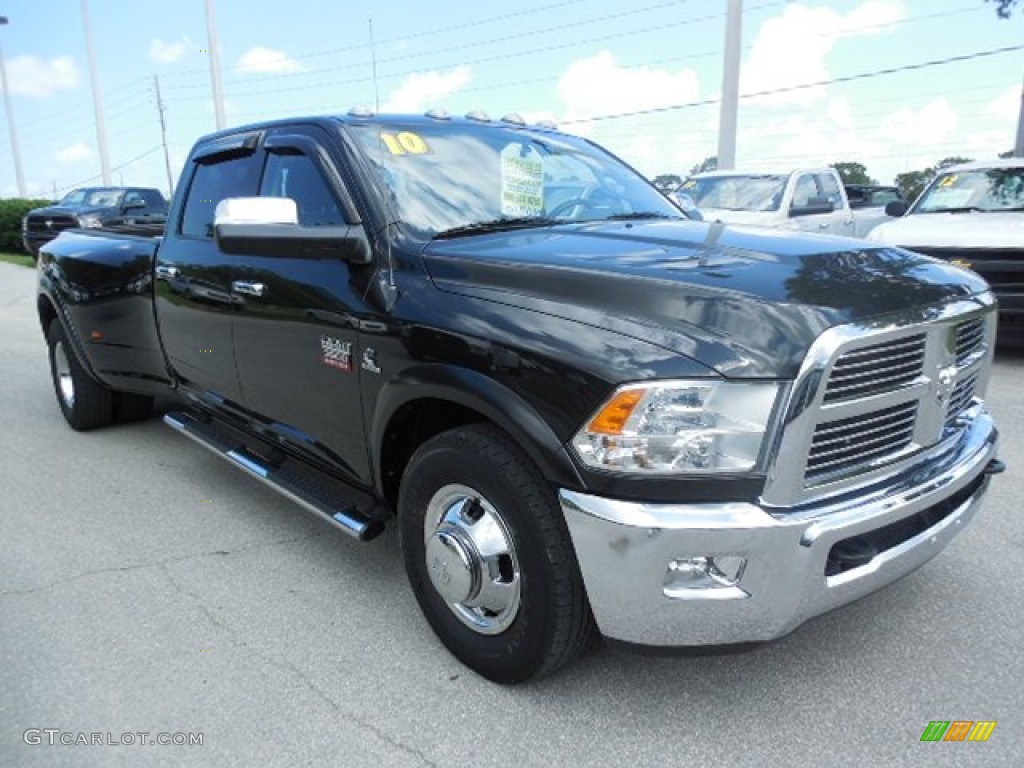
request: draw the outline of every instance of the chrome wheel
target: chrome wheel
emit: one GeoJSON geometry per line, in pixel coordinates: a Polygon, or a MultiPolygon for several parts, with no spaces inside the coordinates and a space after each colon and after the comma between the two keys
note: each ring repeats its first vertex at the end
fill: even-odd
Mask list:
{"type": "Polygon", "coordinates": [[[69,360],[63,342],[57,341],[53,350],[54,357],[55,373],[59,395],[65,406],[69,409],[74,408],[75,398],[75,388],[69,360]]]}
{"type": "Polygon", "coordinates": [[[424,520],[424,536],[427,569],[432,586],[460,621],[482,635],[496,635],[508,628],[514,620],[520,608],[520,569],[512,537],[505,522],[496,508],[478,492],[464,485],[446,485],[438,490],[429,501],[424,520]]]}

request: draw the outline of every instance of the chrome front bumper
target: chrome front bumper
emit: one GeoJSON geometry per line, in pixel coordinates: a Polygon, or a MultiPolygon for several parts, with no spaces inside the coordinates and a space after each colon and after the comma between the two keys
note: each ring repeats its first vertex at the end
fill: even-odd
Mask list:
{"type": "Polygon", "coordinates": [[[886,483],[813,506],[790,511],[763,508],[752,503],[650,504],[614,500],[563,490],[559,494],[597,625],[605,637],[646,646],[694,646],[764,641],[783,636],[808,619],[859,598],[902,577],[938,554],[973,517],[988,486],[987,467],[996,455],[997,433],[989,414],[982,412],[945,455],[886,483]],[[833,546],[847,539],[877,535],[879,530],[924,513],[933,514],[938,521],[876,553],[868,562],[826,576],[826,564],[833,546]],[[703,557],[746,561],[735,585],[701,589],[670,588],[670,564],[703,557]]]}

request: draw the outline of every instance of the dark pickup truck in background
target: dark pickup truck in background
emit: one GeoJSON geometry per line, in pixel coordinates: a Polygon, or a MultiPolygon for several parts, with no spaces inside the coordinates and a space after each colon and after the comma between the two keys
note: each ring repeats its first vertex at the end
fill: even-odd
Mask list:
{"type": "Polygon", "coordinates": [[[348,533],[367,540],[394,520],[413,591],[430,625],[456,657],[492,681],[517,682],[554,670],[575,657],[596,633],[626,645],[666,648],[769,640],[899,578],[937,554],[972,518],[992,476],[999,471],[996,429],[984,403],[995,334],[995,302],[984,280],[969,272],[902,249],[854,240],[690,221],[636,172],[589,141],[510,118],[390,117],[354,112],[350,115],[271,122],[200,138],[186,164],[163,239],[85,231],[65,232],[40,253],[38,310],[59,405],[70,426],[83,430],[146,414],[154,395],[174,395],[182,405],[165,422],[348,533]]]}
{"type": "Polygon", "coordinates": [[[35,257],[41,247],[53,239],[63,230],[73,228],[97,228],[142,235],[160,234],[166,221],[168,203],[159,190],[150,188],[126,187],[76,188],[54,205],[31,210],[22,220],[22,242],[26,251],[35,257]]]}

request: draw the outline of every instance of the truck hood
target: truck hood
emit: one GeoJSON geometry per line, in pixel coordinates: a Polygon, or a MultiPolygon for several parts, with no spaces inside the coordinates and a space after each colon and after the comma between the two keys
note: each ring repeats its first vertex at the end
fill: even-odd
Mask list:
{"type": "Polygon", "coordinates": [[[869,233],[868,239],[882,243],[897,245],[908,248],[922,247],[945,248],[1024,248],[1024,212],[1005,211],[1001,212],[932,213],[913,213],[878,226],[869,233]]]}
{"type": "Polygon", "coordinates": [[[432,241],[423,252],[426,268],[440,290],[491,300],[622,333],[686,356],[729,377],[793,378],[813,341],[829,327],[963,298],[987,291],[987,283],[971,273],[904,250],[870,245],[862,240],[681,220],[644,222],[599,222],[432,241]]]}
{"type": "Polygon", "coordinates": [[[29,211],[29,215],[36,216],[74,216],[95,213],[105,213],[116,209],[111,207],[103,206],[80,206],[54,205],[29,211]]]}

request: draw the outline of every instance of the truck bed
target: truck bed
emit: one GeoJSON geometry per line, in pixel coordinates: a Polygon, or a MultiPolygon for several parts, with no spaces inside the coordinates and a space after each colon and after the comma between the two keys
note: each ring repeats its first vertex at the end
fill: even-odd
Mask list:
{"type": "Polygon", "coordinates": [[[57,305],[63,309],[61,320],[96,378],[114,389],[143,394],[165,394],[168,390],[170,379],[159,340],[154,311],[153,262],[161,237],[126,234],[103,231],[74,230],[64,232],[41,249],[38,264],[41,287],[59,299],[57,305]]]}

